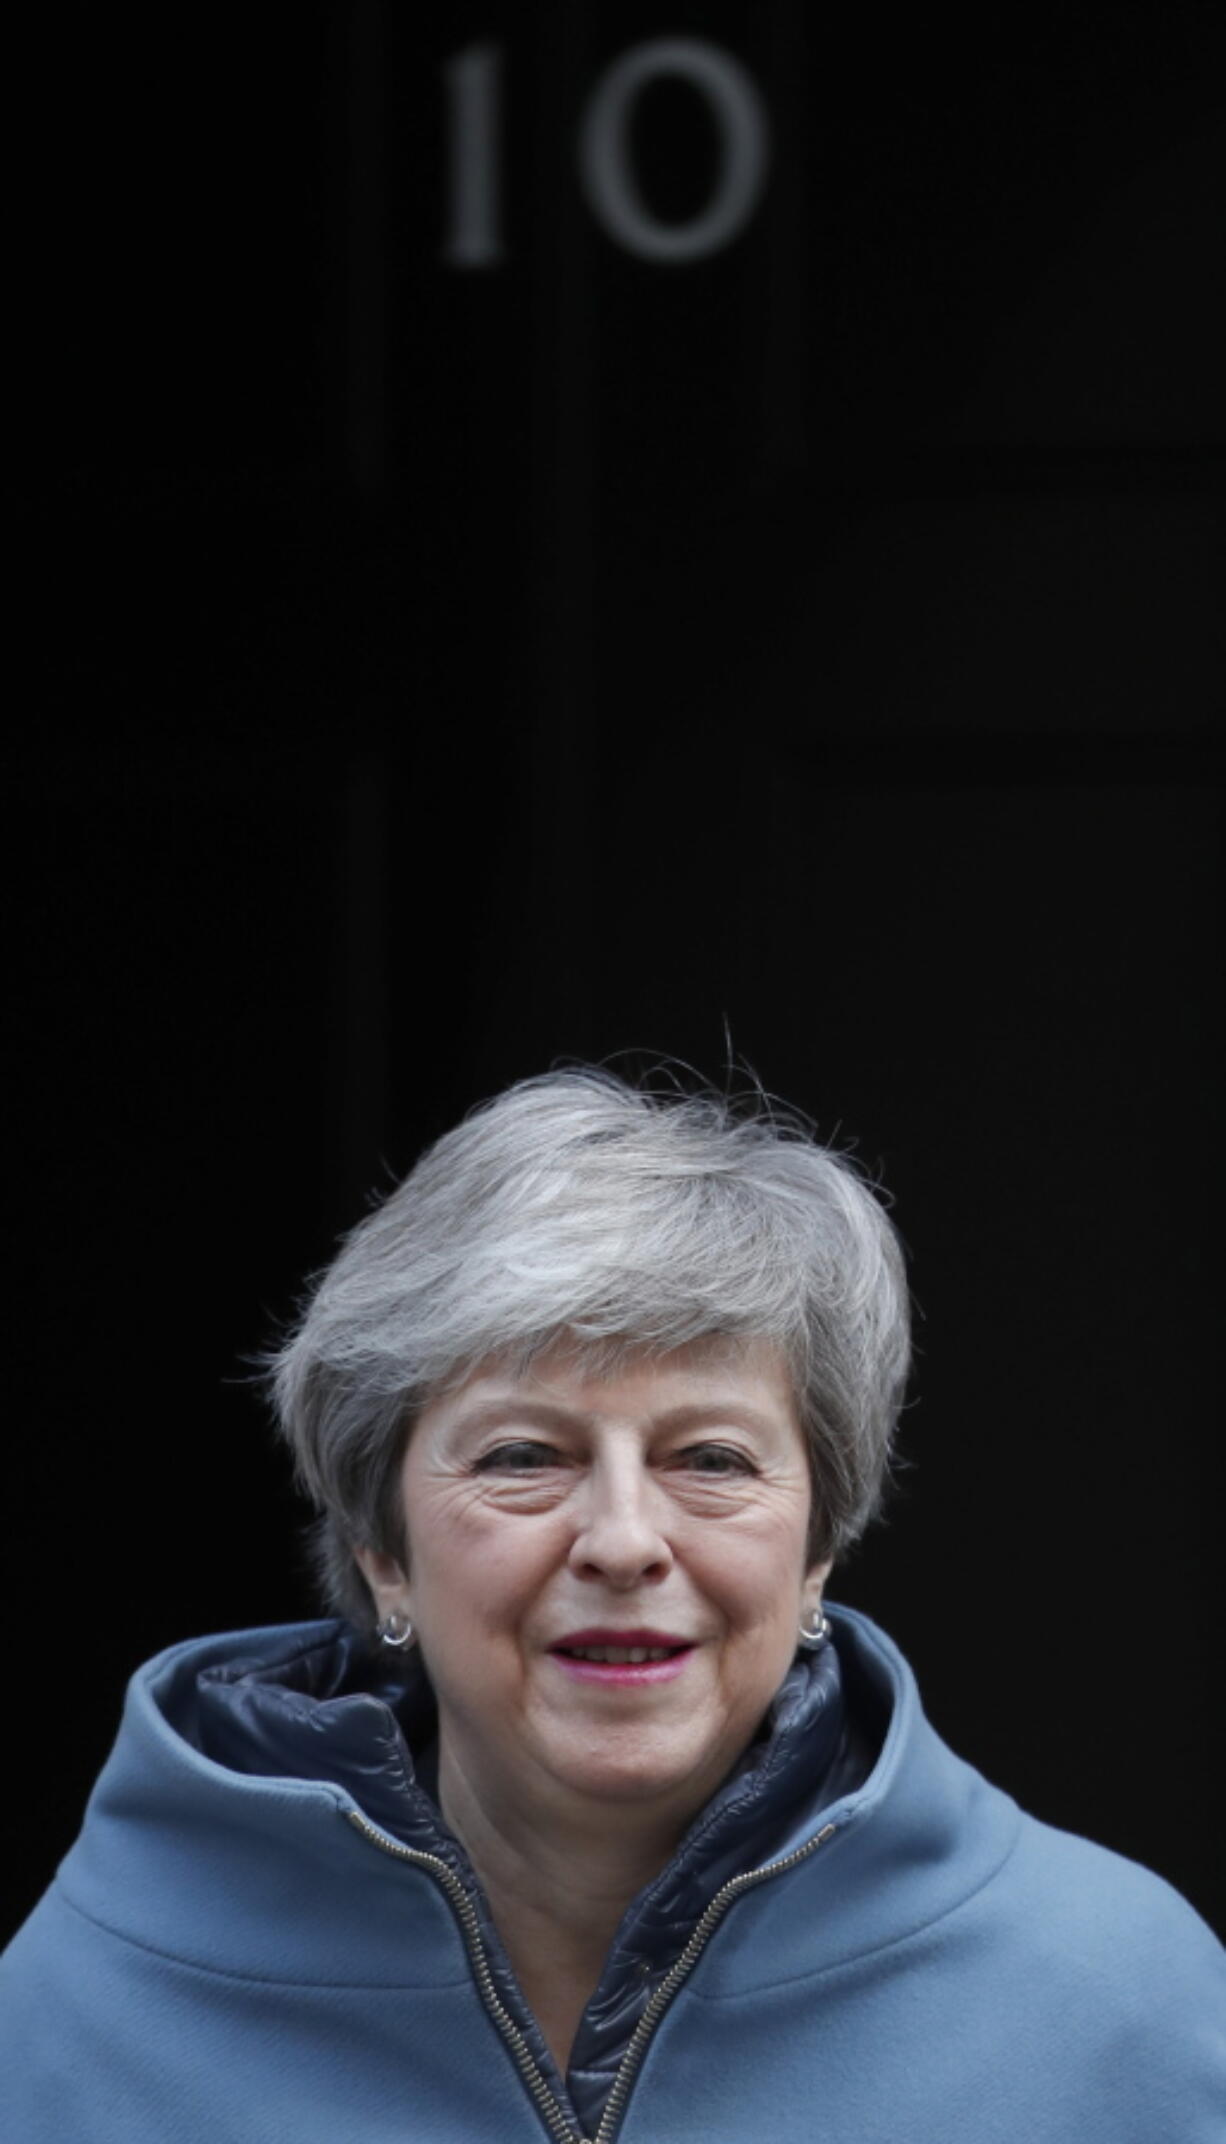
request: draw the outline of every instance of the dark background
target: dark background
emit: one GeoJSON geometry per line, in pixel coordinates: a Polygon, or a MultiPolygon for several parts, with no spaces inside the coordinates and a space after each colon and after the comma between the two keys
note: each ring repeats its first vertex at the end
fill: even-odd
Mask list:
{"type": "MultiPolygon", "coordinates": [[[[1212,1918],[1224,1915],[1208,1739],[1218,1680],[1217,1358],[1221,1292],[1220,802],[1209,751],[1226,694],[1223,265],[1226,20],[1219,1],[836,17],[789,0],[754,7],[299,5],[43,15],[18,52],[15,99],[27,155],[11,274],[22,385],[11,393],[20,557],[8,717],[13,1234],[22,1286],[13,1329],[6,1492],[14,1926],[69,1846],[137,1664],[184,1636],[316,1615],[301,1569],[298,1506],[246,1368],[345,1229],[468,1105],[559,1058],[670,1052],[721,1078],[727,1045],[885,1178],[913,1263],[919,1347],[902,1496],[830,1589],[881,1619],[912,1659],[936,1726],[1029,1809],[1155,1866],[1212,1918]],[[702,257],[663,262],[609,234],[581,190],[576,151],[587,102],[618,56],[667,35],[733,54],[762,98],[769,182],[741,231],[702,257]],[[455,57],[476,44],[501,71],[495,260],[457,262],[455,57]]],[[[724,185],[720,129],[695,88],[661,74],[633,101],[624,148],[642,230],[686,229],[724,185]]]]}

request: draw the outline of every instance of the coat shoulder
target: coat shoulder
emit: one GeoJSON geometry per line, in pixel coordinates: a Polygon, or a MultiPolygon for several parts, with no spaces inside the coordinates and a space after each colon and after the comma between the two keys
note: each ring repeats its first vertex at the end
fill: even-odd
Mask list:
{"type": "Polygon", "coordinates": [[[1052,1987],[1075,1986],[1079,2005],[1096,2001],[1146,2020],[1203,2015],[1226,2019],[1226,1951],[1209,1925],[1167,1880],[1114,1850],[1024,1815],[1013,1854],[1000,1876],[1001,1894],[1014,1929],[1030,1955],[1031,1966],[1047,1976],[1052,1987]]]}

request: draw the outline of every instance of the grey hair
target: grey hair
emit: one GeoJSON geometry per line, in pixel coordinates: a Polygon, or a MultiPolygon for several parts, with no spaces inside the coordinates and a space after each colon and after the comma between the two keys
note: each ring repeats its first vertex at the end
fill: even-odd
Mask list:
{"type": "Polygon", "coordinates": [[[808,1120],[762,1093],[735,1099],[712,1090],[660,1092],[586,1065],[522,1080],[476,1108],[426,1150],[404,1181],[345,1238],[334,1262],[315,1280],[295,1327],[264,1363],[279,1433],[293,1454],[296,1485],[321,1515],[305,1529],[308,1567],[323,1605],[373,1638],[374,1604],[353,1549],[369,1545],[407,1566],[399,1469],[413,1422],[429,1399],[459,1384],[477,1362],[497,1355],[519,1374],[561,1340],[594,1375],[609,1374],[633,1352],[663,1353],[695,1341],[774,1342],[789,1364],[814,1487],[810,1561],[844,1552],[879,1512],[909,1368],[909,1304],[901,1243],[879,1197],[851,1157],[819,1143],[808,1120]]]}

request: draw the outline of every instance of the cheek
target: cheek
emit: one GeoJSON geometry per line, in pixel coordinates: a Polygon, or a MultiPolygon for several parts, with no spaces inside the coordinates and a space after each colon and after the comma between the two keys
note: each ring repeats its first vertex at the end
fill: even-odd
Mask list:
{"type": "Polygon", "coordinates": [[[435,1631],[446,1642],[448,1630],[458,1639],[461,1632],[489,1637],[513,1633],[531,1609],[558,1563],[557,1526],[539,1518],[499,1513],[471,1505],[436,1514],[435,1523],[421,1529],[422,1543],[415,1562],[416,1592],[423,1629],[435,1631]]]}
{"type": "Polygon", "coordinates": [[[802,1587],[807,1568],[807,1527],[806,1514],[764,1513],[758,1522],[737,1535],[707,1542],[704,1564],[711,1590],[725,1598],[731,1611],[757,1632],[790,1630],[799,1622],[802,1587]]]}

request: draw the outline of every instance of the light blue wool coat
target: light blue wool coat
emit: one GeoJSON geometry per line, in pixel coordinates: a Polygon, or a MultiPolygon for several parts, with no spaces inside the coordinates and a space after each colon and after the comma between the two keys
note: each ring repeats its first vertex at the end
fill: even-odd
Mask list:
{"type": "Polygon", "coordinates": [[[911,1671],[890,1639],[862,1614],[831,1606],[837,1650],[824,1670],[797,1666],[771,1733],[797,1778],[796,1736],[822,1745],[811,1795],[790,1796],[783,1833],[746,1817],[743,1861],[721,1860],[714,1903],[690,1944],[639,2000],[616,2076],[596,2092],[554,2072],[489,1930],[464,1857],[419,1785],[398,1717],[380,1695],[316,1696],[313,1681],[345,1626],[329,1621],[198,1638],[163,1651],[132,1676],[118,1737],[56,1879],[0,1959],[0,2133],[8,2144],[510,2144],[596,2136],[606,2144],[1038,2144],[1223,2144],[1226,2139],[1226,1959],[1212,1932],[1167,1884],[1127,1860],[1033,1820],[946,1747],[924,1717],[911,1671]],[[234,1764],[206,1755],[197,1677],[217,1670],[246,1739],[234,1764]],[[841,1688],[866,1757],[832,1765],[828,1723],[841,1688]],[[730,1870],[771,1871],[743,1888],[730,1870]]]}

